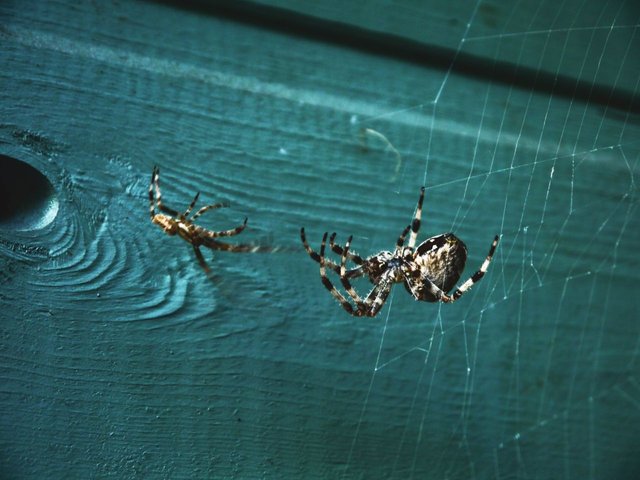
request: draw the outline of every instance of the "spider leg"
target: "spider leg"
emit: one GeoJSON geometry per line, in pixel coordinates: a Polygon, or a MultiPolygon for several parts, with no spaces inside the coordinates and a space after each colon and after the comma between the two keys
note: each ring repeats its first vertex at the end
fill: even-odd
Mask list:
{"type": "Polygon", "coordinates": [[[459,287],[457,287],[455,291],[448,301],[453,302],[459,298],[476,283],[482,279],[488,268],[493,256],[499,241],[500,236],[496,235],[493,241],[488,254],[486,258],[482,264],[479,270],[477,271],[467,280],[459,287]]]}
{"type": "Polygon", "coordinates": [[[205,237],[211,238],[224,237],[236,235],[240,233],[245,229],[247,224],[248,218],[245,218],[244,223],[232,229],[221,231],[210,231],[203,229],[202,236],[205,237]]]}
{"type": "Polygon", "coordinates": [[[149,195],[150,215],[151,219],[153,219],[156,213],[155,214],[154,201],[154,193],[153,193],[155,178],[156,180],[157,170],[157,166],[154,166],[153,168],[151,180],[149,187],[149,195]]]}
{"type": "MultiPolygon", "coordinates": [[[[346,261],[352,238],[350,236],[345,245],[341,259],[341,283],[347,292],[358,306],[354,316],[365,316],[374,317],[383,306],[391,290],[393,283],[385,275],[372,289],[364,300],[354,289],[346,275],[346,261]]],[[[404,236],[408,231],[408,227],[401,238],[404,240],[404,236]]]]}
{"type": "Polygon", "coordinates": [[[366,312],[367,316],[373,317],[377,314],[384,304],[391,290],[393,284],[385,279],[382,281],[373,289],[365,300],[365,303],[371,308],[366,312]]]}
{"type": "Polygon", "coordinates": [[[211,272],[198,246],[194,245],[193,246],[194,252],[199,263],[206,273],[207,273],[211,272]]]}
{"type": "MultiPolygon", "coordinates": [[[[334,242],[336,235],[335,231],[329,238],[329,245],[333,252],[341,256],[342,256],[343,252],[343,248],[334,242]]],[[[362,257],[352,252],[348,252],[347,255],[348,259],[352,261],[358,265],[362,265],[366,262],[362,257]]]]}
{"type": "Polygon", "coordinates": [[[228,203],[217,203],[215,204],[207,205],[200,208],[192,217],[192,221],[196,219],[204,213],[209,210],[214,209],[226,207],[230,206],[229,205],[228,203]]]}
{"type": "Polygon", "coordinates": [[[326,275],[326,268],[325,270],[326,261],[324,257],[327,237],[328,233],[326,231],[322,240],[318,262],[320,265],[320,274],[322,283],[336,300],[341,304],[345,311],[352,315],[356,315],[359,310],[354,310],[353,306],[349,302],[333,285],[326,275]]]}
{"type": "MultiPolygon", "coordinates": [[[[324,262],[324,264],[338,274],[340,274],[340,266],[331,260],[326,258],[324,258],[321,262],[320,255],[311,248],[306,239],[304,228],[301,228],[300,236],[304,247],[310,257],[315,261],[319,263],[324,262]]],[[[346,274],[348,278],[356,278],[361,276],[365,274],[361,267],[358,267],[351,270],[348,270],[346,274]]],[[[334,238],[335,234],[331,236],[334,238]]]]}
{"type": "MultiPolygon", "coordinates": [[[[159,182],[159,167],[155,166],[153,170],[152,177],[152,182],[155,186],[156,200],[156,204],[159,210],[163,211],[175,217],[179,216],[178,212],[170,208],[163,205],[161,199],[161,194],[159,182]]],[[[151,187],[150,190],[150,200],[152,196],[151,193],[151,187]]]]}
{"type": "Polygon", "coordinates": [[[202,245],[213,250],[227,251],[233,253],[258,253],[256,252],[273,253],[279,251],[282,247],[271,247],[263,245],[237,244],[230,244],[216,240],[215,239],[208,237],[201,238],[202,245]]]}
{"type": "Polygon", "coordinates": [[[359,312],[358,316],[366,316],[373,317],[377,314],[384,304],[391,290],[392,282],[389,282],[387,278],[382,278],[370,291],[364,299],[360,299],[364,305],[364,309],[359,312]]]}
{"type": "MultiPolygon", "coordinates": [[[[344,247],[341,259],[341,270],[340,275],[342,285],[357,305],[357,309],[354,316],[365,316],[374,317],[384,304],[391,290],[393,283],[386,277],[382,278],[372,289],[364,299],[357,293],[351,284],[346,274],[346,261],[352,237],[350,236],[344,247]]],[[[406,235],[407,229],[404,235],[406,235]]]]}
{"type": "Polygon", "coordinates": [[[336,264],[330,260],[326,259],[321,260],[320,255],[311,248],[307,241],[304,227],[301,227],[300,234],[301,240],[306,251],[311,258],[315,261],[319,263],[325,262],[335,271],[339,274],[340,267],[336,264]]]}
{"type": "Polygon", "coordinates": [[[424,198],[425,190],[425,186],[421,187],[421,191],[417,206],[415,215],[412,221],[411,228],[411,233],[409,241],[408,247],[413,248],[415,247],[416,242],[421,223],[422,207],[424,198]]]}
{"type": "Polygon", "coordinates": [[[181,215],[181,219],[184,220],[189,214],[195,205],[195,202],[196,204],[198,197],[199,199],[200,192],[197,192],[194,198],[189,206],[183,214],[181,215]]]}
{"type": "Polygon", "coordinates": [[[399,237],[396,244],[396,251],[400,251],[402,248],[404,244],[405,238],[407,234],[411,228],[411,225],[408,225],[403,231],[399,237]]]}
{"type": "MultiPolygon", "coordinates": [[[[351,298],[353,299],[357,306],[357,312],[366,312],[367,307],[364,301],[354,289],[346,275],[346,261],[348,257],[348,251],[352,240],[352,236],[349,236],[342,252],[340,270],[340,276],[341,282],[343,286],[351,298]]],[[[327,238],[323,238],[323,241],[327,238]]]]}

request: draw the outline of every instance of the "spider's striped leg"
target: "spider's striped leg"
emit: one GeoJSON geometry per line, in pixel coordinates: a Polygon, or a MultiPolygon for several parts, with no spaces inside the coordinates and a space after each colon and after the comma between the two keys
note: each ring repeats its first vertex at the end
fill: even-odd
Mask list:
{"type": "Polygon", "coordinates": [[[451,296],[449,301],[452,302],[459,298],[476,283],[482,279],[488,268],[493,256],[499,241],[500,236],[496,235],[493,241],[488,254],[486,258],[478,271],[477,271],[467,280],[459,287],[458,286],[453,295],[451,296]]]}
{"type": "Polygon", "coordinates": [[[393,282],[388,281],[387,279],[383,279],[370,293],[365,300],[365,302],[369,309],[366,313],[367,316],[373,317],[377,314],[384,304],[390,292],[393,285],[393,282]]]}
{"type": "Polygon", "coordinates": [[[156,212],[155,213],[154,202],[155,201],[153,192],[154,190],[154,184],[156,180],[157,171],[157,167],[155,165],[153,168],[151,180],[149,187],[149,202],[150,216],[152,220],[155,216],[156,212]]]}
{"type": "MultiPolygon", "coordinates": [[[[358,278],[366,274],[365,265],[366,261],[360,256],[348,250],[347,249],[346,254],[348,259],[353,261],[354,263],[358,265],[357,267],[352,269],[346,270],[345,275],[348,279],[358,278]]],[[[330,248],[338,255],[342,256],[345,250],[334,242],[336,235],[335,231],[329,238],[330,248]]]]}
{"type": "MultiPolygon", "coordinates": [[[[359,294],[355,290],[351,284],[347,276],[346,263],[350,246],[352,239],[351,235],[347,240],[347,241],[343,250],[341,258],[340,275],[341,283],[351,298],[353,299],[357,306],[357,310],[354,314],[358,316],[366,315],[368,311],[368,306],[359,294]]],[[[367,298],[378,288],[377,284],[367,298]]]]}
{"type": "Polygon", "coordinates": [[[209,237],[202,237],[200,240],[203,246],[207,247],[213,250],[227,251],[233,253],[273,253],[282,250],[282,247],[273,247],[262,245],[240,244],[230,244],[216,240],[209,237]]]}
{"type": "MultiPolygon", "coordinates": [[[[384,273],[376,285],[371,290],[364,300],[355,290],[346,275],[346,264],[352,237],[349,237],[342,253],[342,257],[340,263],[340,279],[344,288],[354,301],[358,307],[355,315],[360,316],[375,317],[386,301],[393,286],[393,282],[388,271],[384,273]]],[[[406,236],[409,231],[409,227],[406,227],[398,239],[396,248],[401,249],[406,236]]]]}
{"type": "MultiPolygon", "coordinates": [[[[393,283],[390,279],[385,276],[376,284],[365,298],[360,297],[351,284],[346,274],[346,261],[352,237],[350,237],[345,245],[341,259],[341,282],[348,293],[357,305],[356,316],[365,316],[374,317],[378,312],[385,302],[391,290],[393,283]]],[[[407,229],[403,235],[406,235],[407,229]]]]}
{"type": "Polygon", "coordinates": [[[300,234],[301,240],[306,251],[311,258],[315,261],[319,263],[325,262],[334,270],[339,274],[339,266],[330,260],[326,259],[322,260],[320,259],[320,255],[311,248],[307,241],[304,227],[301,227],[300,234]]]}
{"type": "Polygon", "coordinates": [[[209,210],[214,209],[226,207],[230,207],[228,203],[217,203],[215,204],[207,205],[200,208],[192,217],[192,221],[196,219],[204,213],[209,210]]]}
{"type": "Polygon", "coordinates": [[[301,239],[304,247],[309,256],[315,261],[319,263],[323,263],[334,271],[339,274],[340,272],[340,266],[331,260],[326,258],[321,261],[320,255],[311,248],[307,241],[305,233],[304,226],[300,232],[301,239]]]}
{"type": "MultiPolygon", "coordinates": [[[[342,256],[344,248],[340,246],[334,242],[336,235],[335,231],[329,238],[329,244],[332,251],[338,255],[342,256]]],[[[347,255],[348,259],[352,261],[358,265],[362,265],[366,262],[362,257],[358,255],[353,252],[348,252],[347,255]]]]}
{"type": "MultiPolygon", "coordinates": [[[[155,186],[156,200],[156,204],[159,210],[163,211],[175,217],[179,215],[177,211],[165,206],[162,204],[160,187],[159,182],[159,167],[154,166],[152,177],[152,182],[155,186]]],[[[150,188],[150,201],[152,197],[151,187],[150,188]]]]}
{"type": "Polygon", "coordinates": [[[412,221],[411,228],[411,233],[409,241],[408,247],[413,248],[415,247],[416,242],[421,223],[422,207],[424,198],[425,190],[425,186],[421,187],[421,191],[417,206],[415,215],[412,221]]]}
{"type": "Polygon", "coordinates": [[[400,251],[402,249],[407,234],[411,228],[411,225],[408,225],[403,231],[399,237],[396,244],[396,252],[400,251]]]}
{"type": "Polygon", "coordinates": [[[198,197],[199,199],[200,192],[197,192],[194,198],[189,206],[183,214],[181,215],[181,219],[184,220],[189,214],[195,205],[195,202],[196,204],[198,197]]]}
{"type": "Polygon", "coordinates": [[[325,266],[327,263],[324,257],[328,232],[325,232],[322,241],[319,256],[320,272],[321,280],[323,284],[331,294],[342,306],[349,314],[359,316],[360,309],[356,310],[353,307],[348,301],[333,285],[327,276],[325,266]]]}
{"type": "Polygon", "coordinates": [[[245,218],[244,223],[232,229],[221,231],[208,231],[202,228],[202,236],[205,237],[211,238],[224,237],[236,235],[240,233],[245,229],[247,224],[248,218],[245,218]]]}

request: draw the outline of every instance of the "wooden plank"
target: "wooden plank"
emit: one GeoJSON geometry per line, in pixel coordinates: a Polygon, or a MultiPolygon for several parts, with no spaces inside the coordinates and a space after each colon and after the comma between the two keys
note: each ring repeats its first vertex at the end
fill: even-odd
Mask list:
{"type": "Polygon", "coordinates": [[[43,229],[20,231],[7,219],[0,230],[1,468],[9,477],[224,478],[314,478],[507,477],[527,471],[607,478],[621,472],[606,458],[629,458],[638,436],[629,426],[638,420],[637,338],[637,184],[640,128],[631,113],[457,75],[246,25],[200,13],[147,2],[6,2],[1,5],[0,153],[26,162],[46,174],[60,202],[57,218],[43,229]],[[421,185],[427,186],[422,237],[453,229],[469,246],[468,276],[482,261],[495,232],[503,238],[486,278],[455,305],[416,303],[399,285],[379,317],[366,320],[349,317],[321,285],[317,266],[300,247],[299,228],[304,225],[315,249],[325,231],[354,236],[354,248],[364,255],[391,248],[412,215],[421,185]],[[232,206],[201,217],[209,228],[229,228],[249,217],[249,227],[237,240],[284,247],[287,253],[258,255],[205,252],[217,278],[211,283],[199,268],[189,246],[149,223],[147,193],[153,164],[161,166],[164,201],[175,209],[185,208],[198,190],[203,202],[229,201],[232,206]],[[363,127],[382,133],[400,153],[401,161],[377,135],[362,137],[363,127]]]}
{"type": "MultiPolygon", "coordinates": [[[[289,21],[305,24],[298,31],[324,31],[324,38],[329,40],[341,37],[340,31],[360,30],[362,40],[375,50],[384,51],[387,45],[394,44],[396,57],[410,55],[414,60],[435,66],[452,64],[475,75],[489,72],[497,77],[501,70],[507,82],[521,81],[560,94],[576,95],[583,90],[587,100],[609,102],[615,97],[623,105],[637,104],[634,97],[640,72],[640,62],[635,54],[640,48],[640,37],[636,34],[640,13],[634,3],[627,1],[601,2],[578,0],[565,1],[560,4],[551,0],[536,2],[513,3],[494,1],[466,1],[438,2],[428,5],[410,0],[347,2],[336,0],[313,2],[298,0],[256,0],[245,5],[234,1],[224,9],[236,12],[251,10],[251,3],[257,3],[267,8],[259,13],[260,18],[281,18],[280,24],[287,24],[287,11],[297,15],[289,21]]],[[[219,2],[196,2],[219,10],[219,2]]],[[[355,34],[345,33],[345,43],[354,43],[355,34]]]]}

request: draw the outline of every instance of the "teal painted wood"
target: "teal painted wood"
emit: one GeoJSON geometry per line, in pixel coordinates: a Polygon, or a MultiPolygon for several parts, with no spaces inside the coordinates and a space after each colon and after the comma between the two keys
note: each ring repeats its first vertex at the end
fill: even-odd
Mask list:
{"type": "Polygon", "coordinates": [[[8,219],[0,226],[0,317],[1,393],[0,467],[7,478],[498,478],[511,477],[618,478],[633,474],[639,412],[637,293],[639,126],[628,113],[536,93],[411,65],[152,3],[4,2],[0,7],[0,111],[0,153],[29,163],[48,177],[59,200],[55,221],[38,230],[18,231],[8,219]],[[298,230],[303,225],[316,249],[324,231],[354,236],[354,248],[364,255],[390,248],[413,213],[420,185],[427,184],[422,238],[453,229],[469,246],[468,275],[481,263],[495,232],[503,238],[486,278],[453,306],[416,302],[399,286],[378,318],[350,318],[321,286],[317,266],[301,249],[298,230]],[[205,252],[217,279],[208,282],[185,242],[167,236],[149,222],[147,192],[153,164],[162,167],[163,198],[170,207],[185,208],[197,190],[203,202],[229,201],[232,206],[201,218],[211,228],[231,228],[248,215],[249,227],[237,240],[286,247],[289,254],[251,255],[205,252]],[[363,149],[362,127],[383,133],[401,154],[402,160],[372,135],[363,149]]]}
{"type": "MultiPolygon", "coordinates": [[[[487,70],[497,63],[517,65],[521,71],[533,68],[540,84],[545,74],[555,77],[557,94],[557,77],[564,77],[616,91],[624,91],[630,98],[637,89],[636,80],[640,75],[640,63],[632,54],[640,49],[640,39],[636,33],[640,11],[636,2],[621,0],[605,2],[574,0],[559,2],[551,0],[519,3],[490,0],[475,2],[463,0],[443,2],[423,2],[412,0],[351,1],[331,0],[312,2],[301,0],[254,0],[257,3],[325,21],[348,25],[376,34],[389,35],[431,47],[438,47],[454,52],[458,51],[484,59],[487,70]],[[585,51],[594,61],[585,62],[585,51]]],[[[214,5],[218,2],[206,2],[214,5]]]]}

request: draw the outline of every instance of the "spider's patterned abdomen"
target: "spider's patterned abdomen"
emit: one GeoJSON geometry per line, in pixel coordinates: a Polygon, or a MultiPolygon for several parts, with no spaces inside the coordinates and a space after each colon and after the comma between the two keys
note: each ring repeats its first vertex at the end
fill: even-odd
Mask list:
{"type": "MultiPolygon", "coordinates": [[[[421,278],[426,277],[443,291],[447,293],[453,288],[463,272],[467,256],[467,249],[464,243],[452,233],[445,233],[427,239],[416,248],[414,262],[419,269],[421,278]]],[[[413,281],[414,287],[422,301],[434,302],[440,300],[431,293],[426,283],[417,279],[413,281]]]]}

